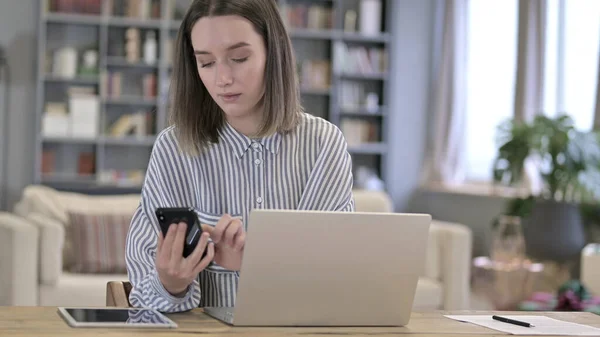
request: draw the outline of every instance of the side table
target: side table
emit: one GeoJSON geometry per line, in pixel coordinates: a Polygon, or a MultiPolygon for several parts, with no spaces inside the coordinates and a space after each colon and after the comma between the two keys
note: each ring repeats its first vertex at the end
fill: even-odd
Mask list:
{"type": "Polygon", "coordinates": [[[533,293],[536,283],[541,279],[544,265],[540,263],[534,263],[528,260],[514,263],[506,263],[498,261],[494,261],[485,256],[474,258],[472,272],[473,289],[475,293],[483,295],[489,300],[496,310],[517,310],[520,302],[526,299],[533,293]]]}

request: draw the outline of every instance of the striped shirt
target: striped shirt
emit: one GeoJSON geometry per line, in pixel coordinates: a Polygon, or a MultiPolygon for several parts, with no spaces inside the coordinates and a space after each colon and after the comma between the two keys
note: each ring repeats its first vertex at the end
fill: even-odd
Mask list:
{"type": "Polygon", "coordinates": [[[219,141],[197,156],[187,156],[180,151],[171,126],[159,134],[153,148],[146,175],[139,206],[134,214],[127,237],[126,262],[129,278],[133,286],[129,299],[134,307],[151,307],[163,312],[187,311],[195,307],[217,306],[232,307],[235,303],[239,273],[224,269],[213,262],[191,284],[185,296],[181,298],[170,295],[164,288],[158,277],[154,263],[159,227],[154,211],[158,207],[194,207],[201,222],[214,226],[220,217],[225,213],[241,218],[246,231],[251,231],[246,221],[252,209],[290,209],[309,210],[354,211],[352,165],[345,138],[337,127],[324,119],[304,113],[299,124],[291,133],[273,135],[260,139],[251,139],[238,132],[227,123],[221,131],[219,141]]]}

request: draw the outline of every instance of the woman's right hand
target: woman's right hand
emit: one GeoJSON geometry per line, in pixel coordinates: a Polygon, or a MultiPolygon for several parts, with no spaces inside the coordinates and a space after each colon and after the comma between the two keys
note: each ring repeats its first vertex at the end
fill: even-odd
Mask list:
{"type": "Polygon", "coordinates": [[[197,245],[192,253],[186,258],[183,257],[183,250],[186,233],[186,223],[181,223],[177,224],[172,224],[169,228],[167,234],[163,239],[163,234],[159,230],[158,244],[155,263],[160,281],[168,292],[174,296],[183,297],[186,292],[188,287],[198,275],[203,270],[207,267],[212,260],[214,255],[214,247],[212,243],[208,243],[209,233],[203,233],[197,245]],[[202,259],[202,256],[205,249],[207,249],[207,255],[202,259]]]}

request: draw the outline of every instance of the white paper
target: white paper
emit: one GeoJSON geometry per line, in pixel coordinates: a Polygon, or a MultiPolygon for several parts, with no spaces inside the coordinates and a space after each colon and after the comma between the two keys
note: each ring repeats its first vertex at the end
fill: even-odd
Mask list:
{"type": "Polygon", "coordinates": [[[500,315],[504,317],[530,323],[534,327],[524,327],[491,319],[493,315],[445,315],[445,317],[459,321],[472,323],[499,331],[515,335],[554,335],[577,336],[600,336],[600,329],[586,325],[579,324],[555,319],[544,316],[524,315],[500,315]]]}

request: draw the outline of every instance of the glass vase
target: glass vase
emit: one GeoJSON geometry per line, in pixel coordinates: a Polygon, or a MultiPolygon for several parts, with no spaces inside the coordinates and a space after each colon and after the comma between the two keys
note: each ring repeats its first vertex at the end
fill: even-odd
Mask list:
{"type": "Polygon", "coordinates": [[[512,265],[517,264],[522,264],[526,258],[525,251],[525,242],[522,229],[521,218],[514,216],[502,216],[499,220],[497,226],[493,229],[492,234],[491,259],[495,262],[512,265]]]}

